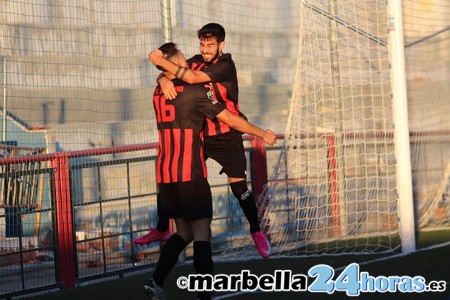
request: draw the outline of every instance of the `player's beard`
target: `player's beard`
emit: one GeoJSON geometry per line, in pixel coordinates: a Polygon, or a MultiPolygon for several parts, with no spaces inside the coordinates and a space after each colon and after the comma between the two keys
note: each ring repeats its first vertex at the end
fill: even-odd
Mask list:
{"type": "Polygon", "coordinates": [[[202,54],[202,56],[203,58],[206,63],[211,63],[215,61],[219,55],[219,50],[217,50],[216,53],[215,53],[211,56],[208,55],[206,59],[204,54],[202,54]]]}

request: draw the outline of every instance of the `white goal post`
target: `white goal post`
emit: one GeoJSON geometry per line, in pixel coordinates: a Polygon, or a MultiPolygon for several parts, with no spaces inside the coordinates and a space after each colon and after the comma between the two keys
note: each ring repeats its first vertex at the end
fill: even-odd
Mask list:
{"type": "Polygon", "coordinates": [[[405,65],[403,29],[402,0],[391,0],[388,2],[389,12],[389,30],[390,46],[391,68],[392,94],[394,118],[394,132],[397,175],[398,203],[399,209],[400,229],[400,233],[402,244],[402,252],[405,254],[415,251],[415,235],[414,206],[412,188],[411,161],[410,148],[408,110],[405,65]]]}

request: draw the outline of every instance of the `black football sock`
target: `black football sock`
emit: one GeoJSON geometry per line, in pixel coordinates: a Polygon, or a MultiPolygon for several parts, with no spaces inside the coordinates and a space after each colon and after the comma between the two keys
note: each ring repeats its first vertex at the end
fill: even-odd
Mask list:
{"type": "Polygon", "coordinates": [[[248,189],[245,180],[235,182],[229,184],[234,195],[238,200],[239,204],[247,219],[250,225],[250,233],[252,234],[256,232],[261,230],[259,225],[258,212],[256,205],[255,199],[252,193],[248,189]]]}
{"type": "Polygon", "coordinates": [[[156,228],[159,232],[166,232],[169,228],[169,219],[164,217],[158,217],[158,222],[156,228]]]}
{"type": "Polygon", "coordinates": [[[163,246],[160,252],[160,256],[153,275],[154,280],[159,286],[163,287],[165,279],[177,262],[180,254],[184,249],[187,245],[183,238],[176,234],[174,234],[163,246]]]}
{"type": "MultiPolygon", "coordinates": [[[[211,243],[208,241],[194,241],[193,246],[194,253],[193,262],[194,268],[197,274],[208,274],[213,275],[214,267],[212,258],[212,254],[211,243]]],[[[198,299],[211,299],[211,292],[198,292],[198,299]]]]}

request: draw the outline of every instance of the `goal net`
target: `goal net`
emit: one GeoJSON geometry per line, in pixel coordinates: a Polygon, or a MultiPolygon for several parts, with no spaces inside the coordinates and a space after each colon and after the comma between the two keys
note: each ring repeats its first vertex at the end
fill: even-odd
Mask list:
{"type": "MultiPolygon", "coordinates": [[[[384,252],[401,249],[401,235],[399,231],[396,156],[394,149],[394,129],[389,52],[389,40],[388,3],[384,1],[348,1],[344,0],[320,1],[302,0],[300,38],[296,77],[283,148],[264,192],[258,200],[263,227],[270,238],[275,255],[292,255],[384,252]]],[[[448,3],[426,4],[404,0],[405,54],[410,118],[411,154],[416,212],[420,227],[449,224],[448,194],[450,189],[450,171],[448,116],[450,105],[449,90],[448,3]],[[426,5],[426,14],[418,13],[426,5]],[[429,20],[434,18],[435,22],[430,28],[429,20]]],[[[253,246],[251,241],[236,239],[235,243],[244,249],[253,246]]],[[[235,257],[237,246],[225,253],[223,257],[235,257]]]]}
{"type": "Polygon", "coordinates": [[[405,41],[405,60],[407,75],[411,146],[412,171],[416,217],[416,226],[418,230],[424,230],[448,228],[450,224],[450,121],[448,117],[450,113],[450,3],[446,1],[405,1],[404,5],[405,41]]]}

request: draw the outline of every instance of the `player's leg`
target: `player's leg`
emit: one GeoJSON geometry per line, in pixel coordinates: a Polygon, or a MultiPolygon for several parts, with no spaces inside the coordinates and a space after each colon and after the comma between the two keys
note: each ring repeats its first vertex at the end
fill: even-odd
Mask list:
{"type": "Polygon", "coordinates": [[[205,151],[207,156],[218,162],[223,168],[220,173],[225,173],[229,176],[230,187],[250,225],[250,232],[255,243],[256,248],[262,257],[267,258],[271,253],[271,247],[266,237],[260,228],[259,222],[258,211],[253,193],[247,188],[246,179],[246,168],[247,162],[241,135],[231,134],[223,134],[220,136],[211,138],[205,138],[205,151]]]}
{"type": "MultiPolygon", "coordinates": [[[[169,218],[163,214],[161,214],[159,213],[160,209],[159,210],[160,203],[159,205],[159,200],[157,200],[158,218],[157,227],[156,225],[156,230],[160,232],[160,233],[164,233],[169,231],[169,226],[170,218],[169,218]]],[[[158,194],[159,196],[159,193],[158,194]]]]}
{"type": "MultiPolygon", "coordinates": [[[[194,268],[197,274],[210,275],[214,275],[214,266],[212,258],[211,235],[211,227],[210,229],[211,219],[206,218],[190,221],[193,229],[194,240],[193,247],[194,253],[193,262],[194,268]]],[[[211,292],[202,291],[204,292],[198,292],[198,299],[211,299],[211,292]]]]}
{"type": "Polygon", "coordinates": [[[246,170],[247,162],[245,152],[241,135],[232,132],[213,137],[205,138],[205,152],[207,156],[219,163],[222,167],[220,173],[225,173],[229,178],[230,186],[233,193],[239,202],[239,204],[250,225],[250,234],[260,231],[258,213],[254,196],[247,187],[246,182],[246,170]]]}
{"type": "MultiPolygon", "coordinates": [[[[165,279],[171,271],[177,262],[181,253],[185,248],[192,240],[193,236],[190,224],[187,220],[179,218],[175,219],[177,231],[172,237],[168,239],[161,249],[160,256],[158,261],[152,278],[157,288],[163,288],[165,279]]],[[[147,284],[148,287],[152,284],[147,284]]],[[[147,292],[149,290],[146,288],[147,292]]]]}
{"type": "Polygon", "coordinates": [[[177,231],[163,246],[152,278],[143,286],[148,295],[153,298],[160,298],[164,299],[164,292],[163,288],[165,279],[172,269],[178,260],[180,254],[186,246],[191,242],[193,237],[192,230],[188,221],[182,219],[183,215],[183,206],[179,197],[178,184],[159,184],[158,203],[158,213],[169,218],[175,218],[177,226],[177,231]]]}
{"type": "Polygon", "coordinates": [[[213,263],[212,259],[211,238],[211,219],[207,218],[196,220],[191,221],[191,225],[193,230],[194,248],[194,267],[197,273],[202,274],[213,274],[213,263]]]}
{"type": "Polygon", "coordinates": [[[240,206],[249,223],[250,227],[250,233],[252,234],[256,232],[261,230],[259,223],[258,212],[255,199],[253,193],[247,188],[246,179],[244,178],[234,178],[230,177],[229,180],[231,189],[233,194],[238,200],[240,206]]]}
{"type": "MultiPolygon", "coordinates": [[[[192,185],[187,185],[180,191],[185,199],[187,204],[185,210],[187,218],[189,218],[192,230],[194,243],[193,244],[193,262],[194,268],[197,274],[209,275],[213,275],[213,265],[211,243],[211,231],[212,209],[212,197],[210,187],[206,179],[202,178],[192,182],[192,185]]],[[[198,292],[198,299],[211,299],[211,292],[198,292]]]]}
{"type": "Polygon", "coordinates": [[[168,218],[162,217],[158,217],[158,220],[156,228],[159,232],[165,232],[169,230],[169,224],[170,220],[168,218]]]}
{"type": "Polygon", "coordinates": [[[134,243],[141,245],[147,245],[153,242],[158,241],[166,241],[172,236],[172,232],[169,229],[169,224],[170,218],[160,213],[161,209],[160,208],[160,193],[158,193],[157,198],[157,202],[158,220],[156,228],[150,228],[148,233],[140,237],[133,240],[134,243]]]}
{"type": "Polygon", "coordinates": [[[242,178],[230,178],[230,186],[232,191],[234,195],[238,200],[241,208],[250,224],[250,231],[252,238],[259,253],[263,258],[268,258],[271,254],[271,249],[270,244],[263,232],[262,232],[259,224],[258,211],[256,206],[256,202],[254,196],[252,192],[248,190],[246,180],[242,178]]]}

